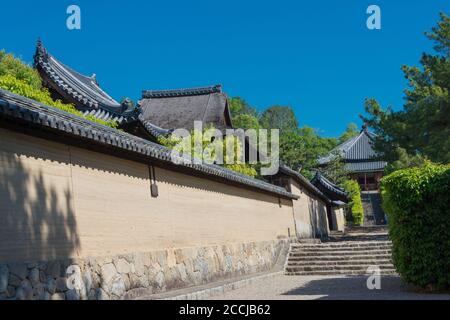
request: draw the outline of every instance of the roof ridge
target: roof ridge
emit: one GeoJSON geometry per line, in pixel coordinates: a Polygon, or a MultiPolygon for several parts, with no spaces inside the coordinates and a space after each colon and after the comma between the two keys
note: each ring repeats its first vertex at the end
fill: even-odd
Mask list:
{"type": "Polygon", "coordinates": [[[186,96],[203,95],[207,94],[218,93],[222,93],[222,85],[218,84],[217,85],[201,87],[185,88],[178,89],[156,90],[146,90],[142,91],[142,99],[157,98],[175,97],[186,96]]]}

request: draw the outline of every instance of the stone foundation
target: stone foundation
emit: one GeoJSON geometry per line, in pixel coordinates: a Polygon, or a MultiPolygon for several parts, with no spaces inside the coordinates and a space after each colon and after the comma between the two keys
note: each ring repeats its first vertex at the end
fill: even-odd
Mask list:
{"type": "Polygon", "coordinates": [[[128,299],[139,296],[192,286],[205,284],[214,281],[249,274],[271,270],[276,263],[281,254],[285,254],[289,245],[289,240],[285,239],[272,241],[185,248],[171,249],[142,253],[136,253],[106,257],[100,257],[81,259],[71,259],[42,262],[4,263],[0,265],[0,300],[5,299],[74,300],[81,300],[128,299]]]}

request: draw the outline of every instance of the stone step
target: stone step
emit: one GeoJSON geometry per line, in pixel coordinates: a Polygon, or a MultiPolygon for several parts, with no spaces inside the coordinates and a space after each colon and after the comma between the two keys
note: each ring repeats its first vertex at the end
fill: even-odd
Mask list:
{"type": "Polygon", "coordinates": [[[289,261],[287,264],[288,267],[301,266],[334,266],[357,265],[393,265],[392,261],[389,259],[377,260],[379,259],[376,259],[372,260],[362,260],[356,261],[352,260],[346,261],[289,261]]]}
{"type": "MultiPolygon", "coordinates": [[[[351,276],[355,275],[368,275],[365,270],[364,272],[351,270],[336,270],[332,271],[301,271],[289,272],[285,272],[285,275],[297,276],[314,275],[347,275],[351,276]]],[[[396,275],[397,273],[395,269],[391,269],[387,270],[381,270],[380,275],[396,275]]]]}
{"type": "Polygon", "coordinates": [[[332,255],[336,256],[355,256],[362,255],[359,253],[363,253],[366,255],[370,254],[371,255],[391,255],[391,250],[376,250],[356,252],[354,251],[339,251],[339,252],[331,250],[332,251],[322,251],[300,252],[290,252],[289,254],[289,258],[292,257],[309,257],[328,256],[332,255]]]}
{"type": "Polygon", "coordinates": [[[339,247],[368,247],[382,245],[392,245],[392,242],[388,240],[385,240],[381,241],[354,241],[332,242],[327,242],[318,244],[304,243],[292,243],[291,246],[293,248],[322,248],[328,247],[332,248],[339,247]]]}
{"type": "Polygon", "coordinates": [[[291,252],[337,252],[346,251],[361,252],[365,252],[363,251],[369,252],[377,250],[390,250],[393,248],[390,246],[375,246],[373,247],[340,247],[332,248],[328,247],[322,248],[291,248],[291,252]]]}
{"type": "MultiPolygon", "coordinates": [[[[368,268],[373,265],[368,264],[370,265],[356,265],[334,266],[298,266],[290,267],[292,266],[287,266],[285,270],[288,272],[293,272],[314,271],[312,272],[319,271],[357,271],[366,272],[368,268]]],[[[391,264],[389,265],[379,265],[380,270],[390,270],[395,269],[393,265],[391,264]]]]}
{"type": "Polygon", "coordinates": [[[315,256],[290,256],[288,260],[289,261],[312,261],[310,262],[319,261],[349,261],[372,260],[387,260],[391,259],[391,255],[390,254],[386,254],[384,255],[351,255],[341,256],[337,255],[321,256],[313,257],[315,256]]]}

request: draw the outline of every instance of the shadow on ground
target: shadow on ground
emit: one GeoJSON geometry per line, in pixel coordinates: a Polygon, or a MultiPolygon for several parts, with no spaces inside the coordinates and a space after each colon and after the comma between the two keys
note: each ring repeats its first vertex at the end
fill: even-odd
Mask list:
{"type": "Polygon", "coordinates": [[[363,276],[354,276],[352,277],[335,277],[323,278],[310,281],[303,286],[281,293],[285,296],[315,296],[314,299],[325,300],[343,300],[347,299],[366,300],[401,300],[405,299],[420,300],[450,300],[450,294],[428,294],[419,292],[415,287],[405,284],[401,280],[398,276],[381,276],[381,289],[368,290],[367,285],[367,277],[363,276]]]}

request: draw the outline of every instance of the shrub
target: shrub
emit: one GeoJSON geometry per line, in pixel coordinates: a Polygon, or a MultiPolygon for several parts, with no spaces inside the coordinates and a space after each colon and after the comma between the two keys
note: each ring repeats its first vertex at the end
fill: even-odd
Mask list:
{"type": "Polygon", "coordinates": [[[450,165],[438,165],[427,162],[424,166],[397,171],[381,179],[382,187],[383,207],[388,217],[389,231],[393,244],[393,260],[398,272],[405,281],[424,287],[429,285],[433,288],[450,288],[450,165]]]}
{"type": "Polygon", "coordinates": [[[53,100],[48,90],[42,86],[40,77],[37,71],[20,60],[9,54],[5,54],[4,51],[0,51],[0,88],[7,90],[11,92],[59,109],[97,123],[114,128],[119,127],[116,121],[107,121],[101,120],[91,115],[85,116],[71,104],[65,104],[58,100],[53,100]]]}
{"type": "Polygon", "coordinates": [[[342,187],[349,193],[350,200],[348,205],[351,212],[351,217],[354,225],[362,225],[364,221],[364,215],[362,202],[361,197],[361,192],[359,184],[354,180],[347,180],[342,183],[342,187]]]}
{"type": "MultiPolygon", "coordinates": [[[[162,145],[180,152],[185,152],[190,149],[191,151],[191,159],[196,158],[211,163],[215,162],[216,157],[218,156],[215,151],[217,147],[221,146],[216,144],[220,142],[219,140],[212,141],[209,139],[205,139],[208,130],[214,130],[213,126],[209,126],[201,132],[191,131],[191,140],[183,139],[172,135],[168,137],[159,137],[157,142],[162,145]],[[203,134],[203,142],[201,154],[196,154],[195,141],[195,134],[202,136],[203,134]]],[[[230,170],[252,177],[256,177],[257,173],[255,166],[245,163],[240,163],[240,155],[242,155],[243,150],[240,142],[237,137],[230,136],[226,136],[221,142],[223,143],[222,150],[224,158],[222,166],[230,170]],[[234,148],[234,159],[227,159],[227,148],[234,148]],[[227,162],[235,162],[232,164],[227,164],[227,162]]]]}
{"type": "Polygon", "coordinates": [[[11,54],[6,54],[3,50],[0,53],[0,76],[10,75],[16,79],[24,82],[34,89],[38,90],[42,90],[42,82],[37,70],[33,68],[11,54]]]}

